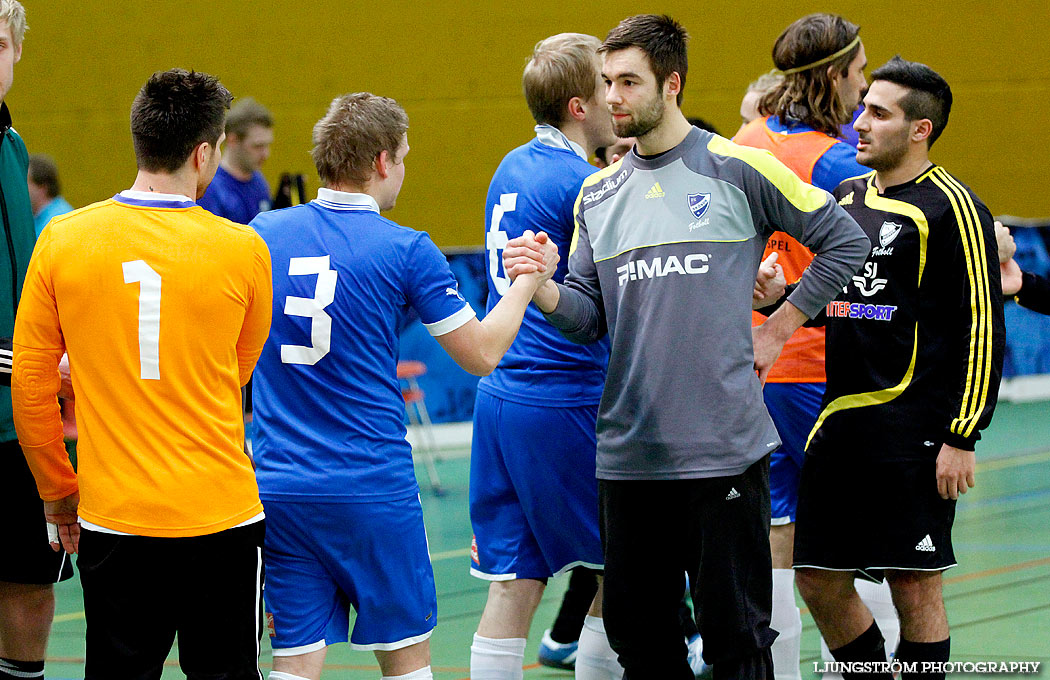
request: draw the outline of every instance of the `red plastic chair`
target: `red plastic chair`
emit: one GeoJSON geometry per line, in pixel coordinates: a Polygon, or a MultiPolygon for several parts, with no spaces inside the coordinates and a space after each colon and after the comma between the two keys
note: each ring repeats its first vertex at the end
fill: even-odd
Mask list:
{"type": "Polygon", "coordinates": [[[398,361],[397,368],[397,377],[401,383],[402,396],[405,402],[407,415],[410,423],[416,428],[419,433],[417,450],[425,466],[433,490],[436,495],[444,494],[435,464],[435,459],[437,448],[432,423],[425,405],[424,394],[418,383],[418,378],[427,373],[427,367],[423,362],[414,360],[398,361]]]}

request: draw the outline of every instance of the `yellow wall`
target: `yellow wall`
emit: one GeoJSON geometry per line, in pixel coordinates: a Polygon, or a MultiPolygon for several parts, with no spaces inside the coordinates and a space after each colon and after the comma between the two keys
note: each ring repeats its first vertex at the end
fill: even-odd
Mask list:
{"type": "Polygon", "coordinates": [[[431,232],[441,246],[481,244],[487,183],[503,154],[532,137],[532,122],[520,93],[520,71],[536,40],[561,31],[588,32],[602,37],[623,16],[646,11],[669,12],[683,23],[692,34],[685,112],[710,119],[727,136],[737,129],[739,99],[747,83],[769,67],[773,39],[792,20],[811,11],[839,11],[861,26],[870,64],[875,67],[897,53],[937,68],[953,87],[956,101],[950,124],[932,155],[984,198],[993,212],[1033,217],[1050,216],[1050,173],[1042,141],[1050,128],[1050,10],[1043,0],[1012,0],[933,3],[893,0],[846,3],[668,0],[662,4],[614,1],[587,4],[560,0],[440,2],[318,0],[301,2],[169,0],[158,3],[44,0],[25,0],[30,28],[8,103],[31,152],[51,153],[59,163],[67,198],[78,207],[130,186],[135,171],[128,127],[130,101],[151,71],[178,66],[216,73],[236,96],[253,96],[273,110],[277,123],[273,154],[264,170],[272,184],[281,170],[306,173],[311,195],[318,185],[308,153],[311,127],[336,94],[365,89],[399,99],[411,118],[407,182],[392,219],[431,232]]]}

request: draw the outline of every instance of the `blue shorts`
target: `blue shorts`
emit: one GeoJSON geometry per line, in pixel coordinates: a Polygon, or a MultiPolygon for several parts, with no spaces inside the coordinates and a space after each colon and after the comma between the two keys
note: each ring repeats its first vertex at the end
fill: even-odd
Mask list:
{"type": "Polygon", "coordinates": [[[306,653],[348,640],[350,607],[357,612],[350,644],[355,649],[392,651],[428,639],[436,623],[436,592],[419,498],[415,496],[394,501],[359,503],[324,503],[263,501],[266,515],[265,560],[265,599],[274,656],[291,656],[306,653]]]}
{"type": "Polygon", "coordinates": [[[772,526],[784,525],[795,521],[800,476],[807,440],[820,412],[825,383],[766,383],[763,393],[765,404],[782,441],[782,446],[772,453],[770,465],[770,484],[772,512],[772,526]]]}
{"type": "Polygon", "coordinates": [[[600,570],[603,564],[598,518],[597,482],[595,469],[597,405],[565,407],[532,406],[505,400],[480,391],[475,404],[470,474],[470,515],[474,533],[471,574],[486,580],[544,579],[581,565],[600,570]]]}

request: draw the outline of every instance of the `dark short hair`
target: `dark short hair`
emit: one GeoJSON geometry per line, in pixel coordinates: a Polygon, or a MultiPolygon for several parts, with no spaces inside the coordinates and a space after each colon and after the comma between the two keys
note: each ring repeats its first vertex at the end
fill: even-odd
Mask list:
{"type": "Polygon", "coordinates": [[[933,128],[928,140],[928,148],[932,146],[942,133],[948,122],[953,99],[950,87],[944,78],[925,64],[907,61],[898,55],[871,73],[872,82],[880,80],[894,83],[908,90],[899,103],[907,120],[912,121],[926,119],[930,120],[933,128]]]}
{"type": "Polygon", "coordinates": [[[43,154],[34,154],[29,156],[28,173],[29,180],[37,185],[43,186],[48,197],[53,198],[58,197],[62,191],[58,175],[58,167],[52,158],[43,154]]]}
{"type": "Polygon", "coordinates": [[[205,73],[175,69],[152,74],[135,98],[131,111],[131,128],[137,163],[140,169],[152,172],[174,172],[181,168],[198,145],[205,142],[215,145],[223,133],[226,110],[230,107],[232,95],[216,78],[205,73]]]}
{"type": "Polygon", "coordinates": [[[687,45],[689,36],[684,28],[672,18],[666,15],[645,14],[626,18],[611,30],[599,49],[599,54],[604,54],[634,47],[640,48],[648,57],[659,88],[673,72],[678,72],[681,82],[681,89],[677,97],[677,104],[681,106],[688,68],[687,45]]]}

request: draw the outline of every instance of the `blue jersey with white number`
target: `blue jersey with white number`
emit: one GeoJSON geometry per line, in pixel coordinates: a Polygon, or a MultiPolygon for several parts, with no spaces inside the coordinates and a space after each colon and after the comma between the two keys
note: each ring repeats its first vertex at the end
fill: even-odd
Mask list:
{"type": "MultiPolygon", "coordinates": [[[[566,274],[569,247],[574,229],[573,207],[584,179],[596,171],[583,156],[583,151],[552,126],[536,126],[537,138],[509,153],[496,170],[489,187],[486,206],[486,246],[488,261],[488,310],[492,309],[510,286],[502,265],[502,251],[508,240],[522,235],[526,229],[536,232],[545,231],[558,246],[561,260],[553,280],[561,282],[566,274]]],[[[578,345],[566,339],[543,316],[535,306],[530,305],[516,339],[494,372],[480,381],[478,389],[501,398],[518,402],[559,406],[598,404],[602,393],[608,357],[608,339],[589,345],[578,345]]]]}
{"type": "Polygon", "coordinates": [[[399,331],[411,306],[433,336],[446,334],[474,318],[474,312],[458,293],[457,284],[445,258],[426,233],[404,228],[378,215],[378,207],[369,196],[320,189],[317,200],[301,206],[260,214],[251,223],[269,246],[273,265],[274,299],[272,328],[254,374],[254,454],[261,497],[265,500],[305,499],[334,502],[384,501],[418,494],[409,444],[405,440],[404,403],[396,373],[399,331]]]}

